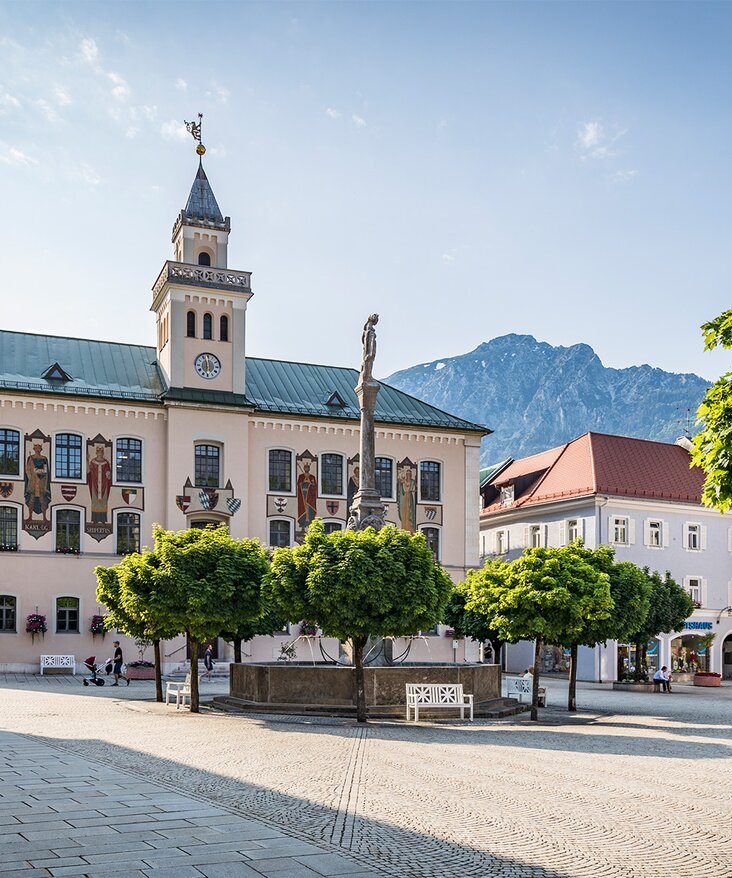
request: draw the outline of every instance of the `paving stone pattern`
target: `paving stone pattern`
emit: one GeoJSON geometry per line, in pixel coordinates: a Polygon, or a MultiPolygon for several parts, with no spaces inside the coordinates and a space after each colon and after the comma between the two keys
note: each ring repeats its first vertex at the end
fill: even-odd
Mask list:
{"type": "Polygon", "coordinates": [[[151,703],[151,689],[82,690],[77,686],[0,679],[0,725],[27,737],[0,741],[4,779],[19,802],[35,796],[36,806],[18,831],[21,815],[0,801],[0,875],[104,875],[126,861],[129,875],[269,876],[275,878],[373,874],[419,878],[665,878],[732,878],[731,730],[732,686],[711,692],[678,686],[672,695],[614,693],[601,686],[580,686],[579,699],[584,709],[574,718],[559,708],[567,687],[549,683],[550,707],[537,727],[524,716],[499,721],[371,724],[365,729],[347,721],[315,718],[191,714],[151,703]],[[6,839],[15,835],[33,842],[57,864],[23,857],[15,868],[6,839]],[[42,760],[33,768],[27,747],[42,760]],[[67,790],[57,800],[49,786],[67,790]]]}

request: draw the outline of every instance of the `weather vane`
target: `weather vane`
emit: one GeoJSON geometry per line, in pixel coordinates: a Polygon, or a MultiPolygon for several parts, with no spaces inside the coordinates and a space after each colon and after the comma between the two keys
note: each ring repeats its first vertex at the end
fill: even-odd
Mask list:
{"type": "Polygon", "coordinates": [[[205,146],[202,143],[202,122],[203,114],[198,112],[198,123],[184,121],[187,130],[198,143],[196,150],[197,154],[201,157],[205,154],[206,150],[205,146]]]}

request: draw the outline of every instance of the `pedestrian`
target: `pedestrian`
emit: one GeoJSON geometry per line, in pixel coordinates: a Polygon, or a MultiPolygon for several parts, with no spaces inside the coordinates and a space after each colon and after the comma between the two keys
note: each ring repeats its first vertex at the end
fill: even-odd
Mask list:
{"type": "Polygon", "coordinates": [[[669,678],[667,671],[667,667],[663,666],[660,670],[656,671],[653,677],[653,682],[660,685],[661,689],[665,692],[670,691],[669,678]]]}
{"type": "Polygon", "coordinates": [[[201,674],[200,679],[202,679],[205,675],[210,682],[211,674],[214,664],[213,657],[213,647],[211,643],[209,643],[206,648],[203,659],[204,661],[205,671],[201,674]]]}
{"type": "Polygon", "coordinates": [[[111,686],[118,686],[120,678],[125,680],[128,687],[131,680],[122,674],[123,658],[123,653],[121,649],[119,641],[114,641],[114,647],[115,647],[113,659],[114,664],[113,667],[113,672],[115,681],[111,686]]]}

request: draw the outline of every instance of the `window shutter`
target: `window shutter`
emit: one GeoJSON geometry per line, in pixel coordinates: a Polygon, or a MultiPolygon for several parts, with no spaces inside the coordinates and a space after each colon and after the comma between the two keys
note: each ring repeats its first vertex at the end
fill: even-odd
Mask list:
{"type": "Polygon", "coordinates": [[[509,538],[510,531],[507,529],[505,532],[505,541],[504,543],[506,552],[510,551],[510,536],[509,538]]]}
{"type": "Polygon", "coordinates": [[[707,525],[700,525],[700,546],[701,550],[706,550],[707,546],[707,525]]]}
{"type": "Polygon", "coordinates": [[[585,519],[581,517],[578,521],[578,535],[582,540],[584,544],[586,538],[585,531],[585,519]]]}
{"type": "Polygon", "coordinates": [[[707,598],[707,578],[700,578],[700,601],[703,608],[708,607],[707,598]]]}
{"type": "Polygon", "coordinates": [[[526,525],[524,529],[524,544],[525,548],[530,548],[530,526],[526,525]]]}
{"type": "Polygon", "coordinates": [[[689,549],[689,528],[690,524],[689,522],[685,522],[682,529],[683,537],[683,547],[685,550],[689,549]]]}
{"type": "Polygon", "coordinates": [[[548,544],[548,525],[542,525],[540,529],[540,542],[542,547],[546,547],[548,544]]]}
{"type": "Polygon", "coordinates": [[[650,521],[646,518],[643,523],[643,537],[644,545],[650,546],[650,521]]]}
{"type": "Polygon", "coordinates": [[[627,519],[628,526],[627,530],[628,540],[628,545],[634,545],[636,540],[635,529],[635,519],[627,519]]]}
{"type": "Polygon", "coordinates": [[[567,545],[568,533],[568,528],[567,521],[561,521],[559,524],[559,545],[563,546],[567,545]]]}
{"type": "Polygon", "coordinates": [[[666,521],[662,521],[662,544],[665,548],[669,546],[669,523],[666,521]]]}

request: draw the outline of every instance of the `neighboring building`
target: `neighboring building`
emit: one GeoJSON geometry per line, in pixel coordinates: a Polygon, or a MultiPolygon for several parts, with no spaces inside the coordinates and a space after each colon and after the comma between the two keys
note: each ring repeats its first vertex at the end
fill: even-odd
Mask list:
{"type": "MultiPolygon", "coordinates": [[[[111,651],[89,632],[93,616],[105,612],[95,600],[94,566],[114,564],[118,557],[151,543],[153,522],[174,529],[224,522],[235,537],[256,537],[271,547],[298,544],[314,517],[322,517],[328,530],[343,529],[358,480],[359,410],[354,388],[359,374],[353,369],[246,357],[246,316],[252,294],[251,273],[228,268],[229,218],[222,215],[201,164],[185,207],[176,218],[172,236],[174,261],[166,261],[154,285],[151,305],[157,328],[157,347],[0,331],[0,655],[0,669],[37,669],[39,654],[74,654],[78,659],[111,651]],[[46,615],[49,630],[43,639],[25,633],[28,614],[46,615]]],[[[377,480],[390,522],[411,531],[422,530],[434,552],[457,581],[478,562],[478,511],[474,491],[478,482],[480,441],[486,430],[382,384],[376,411],[377,480]]],[[[245,649],[255,659],[272,659],[282,642],[265,637],[245,649]]],[[[176,665],[186,654],[181,639],[165,648],[166,666],[176,665]]],[[[436,658],[454,657],[448,638],[442,650],[431,644],[436,658]]],[[[125,643],[127,659],[135,658],[133,644],[125,643]]],[[[109,303],[110,317],[124,302],[109,303]]]]}
{"type": "MultiPolygon", "coordinates": [[[[697,606],[683,631],[661,636],[648,649],[655,663],[673,667],[677,673],[690,672],[701,659],[699,636],[711,631],[717,634],[711,653],[711,669],[732,678],[732,514],[723,515],[701,505],[703,471],[690,467],[688,438],[670,444],[589,432],[560,447],[519,460],[507,460],[482,483],[481,556],[515,558],[527,547],[562,546],[580,537],[590,549],[604,543],[613,547],[618,561],[626,560],[671,575],[688,591],[697,606]]],[[[581,679],[610,681],[634,662],[634,650],[626,644],[609,643],[606,647],[582,649],[577,669],[581,679]]],[[[523,643],[507,647],[507,670],[521,670],[532,662],[533,645],[523,643]]],[[[542,664],[547,671],[568,669],[565,650],[547,646],[542,664]]]]}

